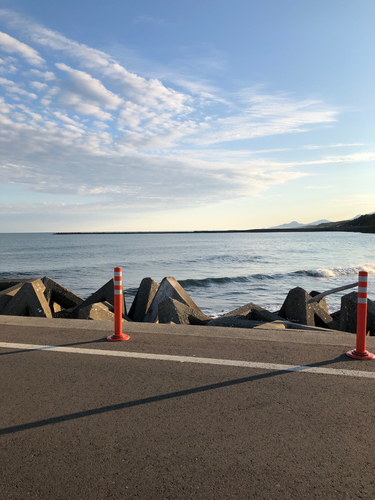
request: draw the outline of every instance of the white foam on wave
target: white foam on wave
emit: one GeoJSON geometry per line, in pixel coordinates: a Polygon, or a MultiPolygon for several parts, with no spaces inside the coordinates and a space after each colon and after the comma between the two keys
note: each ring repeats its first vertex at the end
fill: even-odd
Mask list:
{"type": "Polygon", "coordinates": [[[354,266],[331,268],[333,269],[318,269],[312,272],[313,275],[317,277],[323,277],[325,278],[354,275],[357,275],[359,271],[366,271],[370,274],[375,274],[375,263],[369,263],[367,264],[354,266]]]}

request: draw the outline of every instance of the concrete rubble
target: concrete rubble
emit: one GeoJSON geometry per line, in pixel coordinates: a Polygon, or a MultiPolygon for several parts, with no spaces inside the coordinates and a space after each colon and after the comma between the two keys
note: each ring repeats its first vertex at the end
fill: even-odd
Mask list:
{"type": "MultiPolygon", "coordinates": [[[[122,297],[122,313],[123,321],[133,321],[137,322],[185,324],[230,327],[280,329],[301,327],[306,328],[323,328],[327,330],[337,330],[356,334],[357,300],[357,292],[352,292],[342,297],[340,311],[330,314],[324,297],[317,301],[312,300],[320,293],[316,291],[309,293],[299,287],[290,290],[279,312],[271,312],[252,302],[214,318],[205,315],[174,277],[165,277],[159,284],[149,277],[142,280],[136,293],[131,307],[127,316],[125,296],[122,297]]],[[[52,318],[69,318],[105,321],[114,321],[114,280],[110,280],[86,299],[81,298],[46,275],[43,279],[0,279],[0,315],[32,316],[52,318]]],[[[375,335],[375,302],[368,299],[367,312],[367,335],[375,335]]]]}

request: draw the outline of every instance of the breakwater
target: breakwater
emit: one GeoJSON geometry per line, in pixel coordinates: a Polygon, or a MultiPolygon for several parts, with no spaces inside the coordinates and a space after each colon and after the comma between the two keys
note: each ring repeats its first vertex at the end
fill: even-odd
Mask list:
{"type": "MultiPolygon", "coordinates": [[[[267,310],[252,302],[214,318],[205,314],[174,277],[165,277],[160,284],[150,278],[144,278],[140,284],[131,307],[128,312],[124,295],[122,297],[123,321],[129,322],[164,323],[252,328],[263,327],[266,322],[269,328],[292,328],[293,324],[356,333],[357,293],[352,292],[342,297],[340,310],[330,316],[324,295],[314,291],[309,293],[299,287],[290,290],[281,308],[277,313],[267,310]]],[[[0,280],[0,314],[38,317],[114,321],[114,279],[110,280],[85,300],[45,275],[43,279],[0,280]]],[[[375,335],[375,303],[369,300],[367,321],[369,334],[375,335]]],[[[355,287],[356,283],[345,288],[355,287]]]]}

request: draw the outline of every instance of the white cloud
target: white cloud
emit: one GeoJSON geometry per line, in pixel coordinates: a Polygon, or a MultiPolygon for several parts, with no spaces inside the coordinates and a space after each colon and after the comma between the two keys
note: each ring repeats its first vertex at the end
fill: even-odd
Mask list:
{"type": "Polygon", "coordinates": [[[29,73],[45,79],[46,81],[55,80],[56,78],[55,74],[53,72],[49,71],[42,72],[42,71],[34,69],[30,69],[29,73]]]}
{"type": "Polygon", "coordinates": [[[0,80],[0,85],[2,85],[5,87],[6,91],[12,94],[18,94],[26,96],[32,99],[37,99],[37,96],[34,94],[26,91],[18,84],[10,80],[1,77],[0,80]]]}
{"type": "MultiPolygon", "coordinates": [[[[71,125],[77,126],[78,124],[78,122],[65,114],[64,114],[60,112],[53,112],[54,115],[62,121],[71,125]]],[[[79,125],[81,125],[80,123],[79,125]]]]}
{"type": "Polygon", "coordinates": [[[108,125],[105,123],[101,121],[93,121],[93,126],[98,128],[103,129],[108,128],[108,125]]]}
{"type": "Polygon", "coordinates": [[[60,99],[60,103],[64,106],[68,108],[73,108],[79,113],[85,115],[92,115],[101,120],[107,121],[108,120],[112,120],[113,116],[109,113],[102,110],[98,105],[91,103],[87,101],[80,95],[70,91],[65,91],[61,93],[60,99]]]}
{"type": "Polygon", "coordinates": [[[19,41],[5,33],[0,32],[0,48],[4,51],[8,53],[16,53],[20,55],[26,59],[30,64],[36,66],[40,66],[44,64],[45,60],[40,56],[36,50],[25,44],[19,41]]]}
{"type": "Polygon", "coordinates": [[[32,81],[31,83],[30,81],[30,86],[31,86],[38,90],[39,91],[47,90],[50,87],[45,83],[44,83],[36,81],[32,81]]]}
{"type": "Polygon", "coordinates": [[[368,152],[354,153],[355,154],[346,155],[330,156],[326,156],[321,159],[309,161],[304,161],[297,164],[299,165],[314,165],[318,164],[341,163],[354,163],[375,162],[375,152],[369,151],[368,152]]]}
{"type": "Polygon", "coordinates": [[[2,97],[0,97],[0,113],[9,113],[11,110],[11,106],[10,106],[4,102],[4,98],[2,97]]]}
{"type": "Polygon", "coordinates": [[[99,80],[94,78],[87,73],[72,68],[63,63],[56,63],[56,67],[63,71],[67,72],[69,74],[74,85],[74,92],[80,94],[85,98],[104,106],[109,109],[117,109],[123,102],[122,98],[105,88],[105,87],[99,80]]]}
{"type": "Polygon", "coordinates": [[[209,144],[267,136],[307,131],[310,125],[331,123],[336,121],[339,111],[319,101],[308,100],[298,101],[280,94],[272,95],[256,94],[252,90],[250,97],[246,91],[239,95],[243,103],[242,108],[236,115],[212,120],[208,132],[194,141],[200,144],[209,144]]]}

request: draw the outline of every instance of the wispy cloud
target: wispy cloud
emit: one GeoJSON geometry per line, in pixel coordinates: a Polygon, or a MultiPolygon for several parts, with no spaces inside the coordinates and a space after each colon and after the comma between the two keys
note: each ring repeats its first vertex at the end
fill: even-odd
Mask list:
{"type": "Polygon", "coordinates": [[[163,19],[154,17],[152,16],[141,15],[137,17],[133,20],[134,25],[135,24],[149,24],[164,25],[165,23],[165,21],[163,19]]]}

